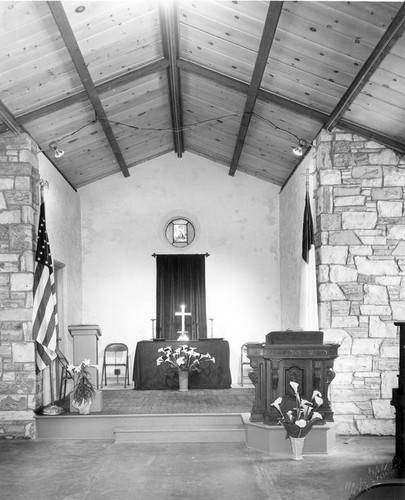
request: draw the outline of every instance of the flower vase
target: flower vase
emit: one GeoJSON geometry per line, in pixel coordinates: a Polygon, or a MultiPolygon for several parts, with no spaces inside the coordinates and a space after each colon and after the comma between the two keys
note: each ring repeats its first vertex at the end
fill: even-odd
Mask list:
{"type": "Polygon", "coordinates": [[[305,441],[305,437],[296,438],[291,436],[289,436],[290,441],[293,455],[293,460],[303,460],[303,458],[302,453],[305,441]]]}
{"type": "Polygon", "coordinates": [[[73,400],[71,405],[79,411],[79,414],[89,414],[92,402],[91,400],[84,402],[86,401],[84,401],[80,404],[73,400]]]}
{"type": "Polygon", "coordinates": [[[188,391],[189,372],[187,371],[179,371],[179,391],[182,392],[188,391]]]}

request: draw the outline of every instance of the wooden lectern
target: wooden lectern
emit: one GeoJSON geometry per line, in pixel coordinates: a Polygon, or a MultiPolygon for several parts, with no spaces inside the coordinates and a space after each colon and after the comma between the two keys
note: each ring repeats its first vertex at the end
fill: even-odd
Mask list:
{"type": "Polygon", "coordinates": [[[289,382],[293,381],[299,383],[299,392],[305,399],[310,400],[314,390],[319,391],[322,395],[324,402],[319,411],[324,415],[324,422],[333,422],[333,415],[328,398],[328,388],[335,375],[333,368],[333,361],[338,355],[338,344],[323,344],[323,332],[317,331],[287,331],[267,333],[265,343],[259,344],[247,343],[247,356],[254,371],[249,375],[255,387],[255,399],[250,418],[250,422],[262,422],[269,425],[277,425],[279,417],[278,411],[270,405],[279,397],[288,396],[290,391],[289,382]]]}

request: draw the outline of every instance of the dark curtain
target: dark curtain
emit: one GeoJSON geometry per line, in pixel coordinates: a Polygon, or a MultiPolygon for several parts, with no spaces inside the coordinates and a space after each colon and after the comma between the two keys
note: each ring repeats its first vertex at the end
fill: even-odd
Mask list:
{"type": "Polygon", "coordinates": [[[185,311],[190,312],[191,316],[186,317],[186,329],[189,333],[190,339],[207,338],[206,299],[205,276],[205,255],[156,255],[157,267],[157,293],[156,338],[177,339],[180,334],[176,333],[181,329],[181,318],[174,314],[180,311],[180,307],[183,303],[186,307],[185,311]]]}

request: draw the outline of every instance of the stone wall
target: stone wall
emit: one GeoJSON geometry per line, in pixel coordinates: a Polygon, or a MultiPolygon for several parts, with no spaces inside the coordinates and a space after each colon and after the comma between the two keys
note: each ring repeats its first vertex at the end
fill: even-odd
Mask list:
{"type": "Polygon", "coordinates": [[[331,400],[340,433],[357,434],[394,434],[394,410],[390,403],[393,388],[398,386],[398,333],[393,321],[405,319],[405,222],[404,211],[405,165],[393,151],[364,138],[337,130],[330,134],[322,132],[317,141],[316,154],[317,170],[316,243],[317,249],[320,325],[326,341],[342,344],[335,365],[336,377],[331,386],[331,400]]]}
{"type": "Polygon", "coordinates": [[[34,430],[33,410],[36,406],[35,350],[31,337],[33,268],[33,254],[36,238],[36,214],[38,210],[38,189],[35,185],[38,179],[37,147],[26,134],[17,136],[10,133],[0,135],[0,438],[17,438],[32,437],[34,430]]]}

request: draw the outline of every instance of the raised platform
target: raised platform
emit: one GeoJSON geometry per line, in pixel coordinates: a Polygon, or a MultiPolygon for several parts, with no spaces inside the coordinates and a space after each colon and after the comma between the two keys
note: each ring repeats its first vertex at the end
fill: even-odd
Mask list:
{"type": "Polygon", "coordinates": [[[81,439],[110,440],[117,443],[190,442],[245,442],[245,429],[242,416],[238,414],[174,414],[142,415],[76,415],[36,416],[36,439],[50,439],[54,440],[73,439],[81,439]]]}
{"type": "MultiPolygon", "coordinates": [[[[240,389],[212,390],[192,390],[185,393],[177,391],[135,391],[131,389],[102,391],[103,410],[84,415],[70,412],[68,396],[62,403],[66,411],[64,414],[53,416],[36,415],[35,419],[36,427],[36,440],[66,440],[79,439],[106,440],[117,443],[196,442],[234,442],[245,443],[247,447],[271,454],[291,454],[289,443],[285,438],[286,432],[282,426],[271,426],[249,421],[254,393],[254,389],[240,389]]],[[[335,424],[327,424],[323,426],[315,426],[306,439],[304,454],[329,454],[335,447],[335,424]]]]}

